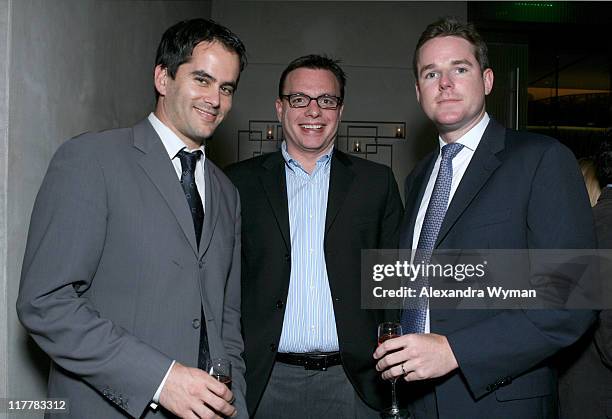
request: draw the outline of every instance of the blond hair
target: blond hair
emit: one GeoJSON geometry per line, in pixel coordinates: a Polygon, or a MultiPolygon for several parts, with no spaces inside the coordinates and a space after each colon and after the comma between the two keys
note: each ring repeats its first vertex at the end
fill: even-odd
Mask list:
{"type": "Polygon", "coordinates": [[[601,189],[596,175],[596,168],[595,164],[593,160],[589,158],[582,158],[578,160],[578,162],[580,168],[584,179],[588,194],[590,202],[592,207],[596,205],[598,199],[601,193],[601,189]]]}

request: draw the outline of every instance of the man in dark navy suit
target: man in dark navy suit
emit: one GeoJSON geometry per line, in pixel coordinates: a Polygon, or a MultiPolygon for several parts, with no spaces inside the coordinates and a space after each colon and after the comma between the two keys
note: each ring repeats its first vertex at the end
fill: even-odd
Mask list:
{"type": "MultiPolygon", "coordinates": [[[[595,242],[592,217],[586,192],[573,155],[555,139],[505,129],[485,112],[485,97],[492,90],[494,75],[488,64],[486,45],[474,28],[451,19],[444,19],[428,26],[417,43],[414,58],[417,98],[425,113],[438,129],[440,148],[420,162],[405,181],[406,210],[400,237],[400,247],[426,249],[530,249],[593,248],[595,242]]],[[[383,378],[402,377],[409,383],[404,397],[410,399],[413,418],[548,418],[557,416],[556,376],[546,361],[552,354],[574,342],[588,327],[595,317],[591,311],[574,312],[555,310],[424,310],[403,311],[404,336],[384,342],[374,354],[383,378]]]]}

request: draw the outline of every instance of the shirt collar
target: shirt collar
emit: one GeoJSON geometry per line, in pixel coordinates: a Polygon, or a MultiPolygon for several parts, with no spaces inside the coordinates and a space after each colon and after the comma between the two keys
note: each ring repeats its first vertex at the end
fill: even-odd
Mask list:
{"type": "MultiPolygon", "coordinates": [[[[479,144],[486,128],[489,123],[490,119],[489,115],[485,112],[483,118],[473,127],[470,130],[457,140],[454,142],[462,144],[466,148],[474,152],[479,144]]],[[[439,135],[439,142],[440,148],[447,144],[439,135]]]]}
{"type": "MultiPolygon", "coordinates": [[[[286,141],[282,141],[281,148],[282,155],[288,167],[292,170],[295,168],[293,167],[303,169],[299,162],[290,155],[287,149],[286,141]]],[[[317,167],[327,165],[331,160],[335,146],[336,145],[332,145],[328,151],[317,159],[317,167]]],[[[315,171],[317,170],[315,167],[315,171]]]]}
{"type": "MultiPolygon", "coordinates": [[[[153,112],[151,112],[148,117],[148,121],[149,121],[160,138],[170,158],[173,159],[178,153],[180,151],[187,148],[184,142],[168,127],[155,116],[153,112]]],[[[205,149],[203,145],[199,147],[203,154],[200,161],[204,162],[205,158],[205,149]]],[[[186,150],[190,152],[195,150],[186,150]]]]}

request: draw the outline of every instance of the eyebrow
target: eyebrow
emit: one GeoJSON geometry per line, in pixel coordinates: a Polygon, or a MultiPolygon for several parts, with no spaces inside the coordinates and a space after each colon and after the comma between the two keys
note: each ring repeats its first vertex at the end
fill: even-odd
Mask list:
{"type": "MultiPolygon", "coordinates": [[[[466,65],[473,68],[474,64],[472,62],[466,59],[462,59],[460,60],[455,60],[451,61],[451,65],[455,66],[456,65],[462,65],[460,64],[466,65]]],[[[425,66],[420,70],[419,75],[421,75],[425,72],[432,69],[436,68],[436,65],[432,63],[425,66]]]]}
{"type": "MultiPolygon", "coordinates": [[[[195,70],[191,72],[192,77],[193,76],[197,76],[208,79],[213,82],[217,82],[218,80],[213,76],[209,74],[203,70],[195,70]]],[[[223,86],[229,86],[235,89],[237,85],[238,84],[234,81],[227,81],[229,82],[224,82],[220,84],[223,86]]]]}
{"type": "Polygon", "coordinates": [[[456,65],[463,64],[468,66],[473,67],[473,63],[470,61],[466,59],[461,59],[463,60],[455,60],[451,62],[452,65],[456,65]]]}
{"type": "Polygon", "coordinates": [[[209,79],[212,81],[217,81],[216,78],[206,72],[202,70],[195,70],[191,72],[191,75],[209,79]]]}
{"type": "Polygon", "coordinates": [[[317,96],[312,96],[306,93],[302,92],[295,92],[293,93],[288,93],[284,95],[286,96],[299,95],[311,97],[313,99],[315,99],[319,97],[340,97],[339,94],[329,93],[323,93],[317,96]]]}

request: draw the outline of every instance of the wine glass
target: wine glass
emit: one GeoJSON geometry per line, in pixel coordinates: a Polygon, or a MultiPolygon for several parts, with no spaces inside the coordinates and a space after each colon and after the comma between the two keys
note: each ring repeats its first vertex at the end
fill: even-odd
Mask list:
{"type": "MultiPolygon", "coordinates": [[[[396,385],[397,377],[391,379],[391,398],[392,400],[390,408],[383,410],[381,416],[385,419],[408,419],[410,416],[408,412],[399,408],[397,401],[396,390],[396,385]]],[[[394,322],[384,322],[378,325],[378,346],[387,340],[398,337],[402,335],[402,328],[400,323],[394,322]]]]}
{"type": "Polygon", "coordinates": [[[207,371],[209,375],[216,379],[227,386],[231,391],[232,377],[232,368],[231,361],[221,358],[212,358],[207,363],[207,371]]]}

